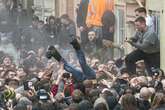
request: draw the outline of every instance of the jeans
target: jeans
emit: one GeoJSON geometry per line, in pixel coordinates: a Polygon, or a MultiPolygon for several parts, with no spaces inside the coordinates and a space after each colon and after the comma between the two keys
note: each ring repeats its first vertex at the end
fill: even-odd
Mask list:
{"type": "Polygon", "coordinates": [[[150,74],[148,75],[152,75],[153,74],[151,69],[152,67],[156,68],[160,68],[160,53],[158,53],[160,52],[156,53],[148,54],[150,53],[145,53],[142,51],[137,49],[137,50],[134,51],[127,55],[126,59],[125,60],[126,65],[127,69],[128,70],[130,74],[136,74],[136,65],[135,63],[140,60],[144,60],[145,65],[148,73],[150,74]]]}
{"type": "Polygon", "coordinates": [[[82,81],[88,79],[94,79],[96,78],[96,74],[94,70],[93,69],[88,66],[90,65],[87,65],[86,60],[84,54],[82,50],[76,50],[76,53],[82,70],[81,72],[79,69],[77,69],[70,64],[65,60],[63,58],[62,62],[64,63],[64,68],[67,72],[71,73],[74,78],[79,81],[82,81]]]}

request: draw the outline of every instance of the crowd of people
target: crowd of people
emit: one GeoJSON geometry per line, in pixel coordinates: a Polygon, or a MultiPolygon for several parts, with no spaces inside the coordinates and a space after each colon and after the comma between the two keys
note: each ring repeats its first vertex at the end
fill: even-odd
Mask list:
{"type": "MultiPolygon", "coordinates": [[[[0,20],[1,37],[0,56],[0,110],[165,110],[165,78],[163,70],[160,69],[160,47],[159,40],[152,27],[145,18],[147,17],[145,8],[141,7],[135,10],[137,17],[135,21],[136,32],[135,36],[125,41],[137,49],[127,55],[117,59],[113,58],[113,47],[123,51],[124,47],[114,43],[113,41],[115,20],[114,9],[112,1],[106,0],[81,0],[76,11],[77,11],[77,20],[76,24],[66,13],[58,18],[50,16],[44,21],[40,20],[37,16],[33,15],[32,17],[30,26],[21,18],[22,14],[18,14],[11,20],[18,21],[11,24],[14,28],[4,31],[4,21],[0,20]],[[81,37],[77,36],[76,29],[79,29],[81,37]]],[[[22,5],[18,4],[15,8],[18,12],[22,12],[22,5]]],[[[9,13],[9,17],[14,16],[9,13]]],[[[12,14],[14,13],[12,9],[12,14]]]]}
{"type": "Polygon", "coordinates": [[[0,105],[2,110],[66,110],[79,110],[83,109],[92,110],[136,110],[163,110],[165,101],[164,90],[165,82],[164,73],[162,70],[158,69],[153,70],[154,75],[150,76],[146,75],[146,69],[144,64],[145,63],[141,61],[136,63],[137,73],[131,76],[124,65],[124,59],[112,60],[107,61],[107,63],[101,64],[99,60],[95,58],[91,59],[85,56],[80,45],[77,40],[74,39],[71,43],[74,49],[78,59],[78,63],[75,59],[73,62],[73,56],[70,60],[66,60],[63,56],[54,46],[49,46],[45,56],[41,51],[37,54],[31,51],[28,55],[24,60],[22,66],[17,67],[12,61],[11,57],[4,55],[1,64],[1,79],[0,85],[1,91],[0,98],[1,96],[0,105]]]}

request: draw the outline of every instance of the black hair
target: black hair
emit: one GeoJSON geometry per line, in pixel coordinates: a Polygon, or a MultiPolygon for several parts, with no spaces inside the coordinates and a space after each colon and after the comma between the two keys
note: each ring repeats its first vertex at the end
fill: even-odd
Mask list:
{"type": "Polygon", "coordinates": [[[19,5],[22,9],[23,7],[23,5],[22,4],[18,4],[17,8],[19,5]]]}
{"type": "Polygon", "coordinates": [[[63,14],[61,17],[61,19],[65,19],[69,20],[69,15],[67,14],[63,14]]]}
{"type": "Polygon", "coordinates": [[[17,85],[19,85],[19,81],[15,79],[6,79],[5,82],[6,86],[7,84],[8,86],[9,82],[13,81],[17,83],[17,85]]]}
{"type": "Polygon", "coordinates": [[[62,77],[64,78],[68,78],[66,79],[70,78],[70,73],[66,73],[68,72],[64,73],[63,73],[62,77]]]}
{"type": "Polygon", "coordinates": [[[2,77],[4,77],[8,76],[9,72],[17,73],[16,72],[16,70],[15,70],[11,68],[12,69],[9,69],[4,72],[4,76],[2,77]]]}
{"type": "Polygon", "coordinates": [[[32,19],[32,21],[39,21],[39,17],[35,15],[34,15],[32,19]]]}
{"type": "Polygon", "coordinates": [[[146,21],[144,17],[141,16],[137,18],[136,17],[135,22],[146,23],[146,21]]]}
{"type": "Polygon", "coordinates": [[[49,16],[48,21],[49,23],[51,19],[53,19],[55,23],[56,18],[53,16],[49,16]]]}
{"type": "Polygon", "coordinates": [[[128,68],[122,68],[120,71],[121,74],[128,73],[130,72],[126,69],[128,68]]]}
{"type": "Polygon", "coordinates": [[[146,15],[147,12],[145,8],[144,7],[140,7],[136,9],[135,8],[135,12],[139,12],[140,13],[144,12],[146,15]]]}
{"type": "Polygon", "coordinates": [[[124,60],[121,58],[120,58],[116,60],[115,63],[118,68],[122,67],[124,63],[124,60]]]}
{"type": "Polygon", "coordinates": [[[39,24],[40,23],[44,24],[44,21],[43,20],[39,20],[39,24]]]}

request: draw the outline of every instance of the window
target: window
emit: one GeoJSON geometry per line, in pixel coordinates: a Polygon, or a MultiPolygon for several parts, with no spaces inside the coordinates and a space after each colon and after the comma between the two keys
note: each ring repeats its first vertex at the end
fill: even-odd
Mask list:
{"type": "Polygon", "coordinates": [[[55,5],[55,1],[53,0],[34,0],[34,2],[35,14],[41,18],[43,20],[45,20],[48,16],[53,15],[55,15],[55,10],[54,12],[55,8],[54,9],[55,5]]]}

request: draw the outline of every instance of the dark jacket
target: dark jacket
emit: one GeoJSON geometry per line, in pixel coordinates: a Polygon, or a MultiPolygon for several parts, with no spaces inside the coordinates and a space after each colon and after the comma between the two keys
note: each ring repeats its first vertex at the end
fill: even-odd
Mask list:
{"type": "Polygon", "coordinates": [[[110,96],[106,97],[106,100],[108,104],[110,110],[112,110],[116,107],[118,103],[117,99],[113,96],[110,96]]]}
{"type": "Polygon", "coordinates": [[[151,107],[150,103],[148,102],[150,101],[140,100],[142,99],[137,99],[137,102],[139,110],[149,110],[151,107]]]}
{"type": "Polygon", "coordinates": [[[103,26],[110,27],[110,26],[114,26],[115,24],[115,16],[113,12],[108,10],[106,11],[105,11],[103,15],[101,21],[102,19],[102,22],[103,26]]]}
{"type": "Polygon", "coordinates": [[[106,11],[105,11],[103,15],[101,21],[102,19],[103,29],[103,38],[109,40],[113,41],[114,31],[112,32],[109,31],[110,27],[114,27],[115,23],[115,16],[113,12],[108,10],[106,11]]]}
{"type": "Polygon", "coordinates": [[[81,0],[80,4],[77,10],[77,25],[78,27],[82,26],[86,26],[86,20],[87,12],[88,8],[89,0],[81,0]]]}
{"type": "Polygon", "coordinates": [[[154,110],[165,110],[165,104],[161,105],[154,110]]]}
{"type": "Polygon", "coordinates": [[[44,42],[43,38],[45,37],[43,36],[41,36],[41,34],[37,28],[32,26],[28,26],[30,27],[24,29],[23,31],[23,35],[21,36],[22,44],[25,44],[21,46],[23,46],[23,48],[25,48],[27,50],[36,50],[41,47],[43,46],[44,42]]]}
{"type": "Polygon", "coordinates": [[[75,23],[73,21],[69,21],[71,22],[67,25],[64,25],[64,23],[61,27],[61,29],[59,33],[59,42],[62,47],[63,45],[66,46],[76,37],[76,30],[75,23]]]}

